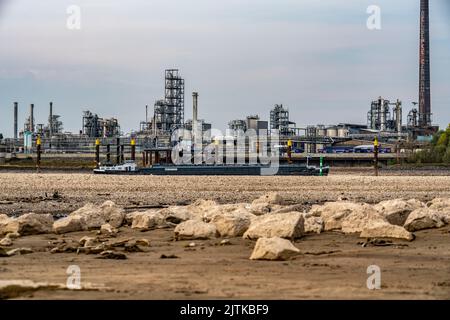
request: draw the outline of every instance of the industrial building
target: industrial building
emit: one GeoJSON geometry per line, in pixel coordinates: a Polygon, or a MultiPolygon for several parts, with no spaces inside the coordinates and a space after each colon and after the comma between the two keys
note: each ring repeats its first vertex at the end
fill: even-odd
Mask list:
{"type": "MultiPolygon", "coordinates": [[[[294,147],[305,152],[314,153],[325,148],[354,140],[369,145],[376,135],[382,143],[398,143],[402,141],[412,141],[425,136],[429,137],[439,129],[432,124],[430,70],[429,15],[429,0],[421,0],[420,10],[419,79],[419,100],[407,114],[404,122],[402,101],[381,96],[368,100],[366,124],[356,124],[346,123],[309,125],[300,129],[292,118],[289,109],[281,104],[276,104],[270,109],[266,108],[268,121],[258,115],[249,115],[245,118],[228,121],[229,134],[236,137],[239,133],[254,129],[257,133],[265,132],[269,135],[276,133],[280,136],[281,143],[286,143],[288,139],[294,142],[294,147]]],[[[198,92],[192,92],[193,113],[192,118],[185,121],[185,81],[178,69],[165,69],[164,74],[164,97],[155,101],[152,111],[145,105],[145,119],[139,123],[139,129],[132,133],[141,144],[137,148],[170,147],[172,134],[176,129],[183,128],[196,132],[200,129],[202,133],[211,130],[211,124],[198,117],[198,92]]],[[[78,150],[77,145],[85,147],[90,138],[114,138],[122,136],[117,118],[102,118],[90,111],[84,111],[82,115],[82,127],[79,134],[63,133],[63,124],[59,115],[53,114],[53,103],[50,101],[50,110],[47,124],[36,124],[34,103],[29,105],[29,112],[23,127],[23,131],[18,132],[18,103],[14,101],[14,138],[9,140],[16,150],[25,144],[25,137],[35,139],[39,135],[47,143],[45,139],[49,139],[52,150],[57,151],[78,150]]]]}

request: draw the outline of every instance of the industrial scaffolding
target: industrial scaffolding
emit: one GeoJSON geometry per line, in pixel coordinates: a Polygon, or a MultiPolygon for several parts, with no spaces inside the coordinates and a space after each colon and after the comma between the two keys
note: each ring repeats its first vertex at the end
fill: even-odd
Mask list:
{"type": "Polygon", "coordinates": [[[380,97],[376,100],[372,101],[370,109],[367,115],[367,124],[369,129],[376,130],[383,132],[395,132],[402,133],[402,102],[398,100],[392,104],[389,100],[387,100],[380,97]]]}
{"type": "Polygon", "coordinates": [[[185,86],[184,81],[179,74],[179,69],[169,69],[165,71],[165,98],[156,102],[154,106],[154,116],[152,122],[154,133],[162,131],[166,133],[174,131],[176,129],[184,127],[184,94],[185,86]]]}
{"type": "Polygon", "coordinates": [[[296,123],[289,120],[289,110],[283,107],[282,103],[281,105],[276,104],[270,112],[270,126],[271,130],[278,130],[281,135],[286,136],[290,136],[294,135],[295,131],[293,127],[295,127],[296,123]]]}
{"type": "Polygon", "coordinates": [[[101,118],[96,114],[91,113],[93,112],[87,111],[83,111],[83,134],[89,137],[95,138],[100,137],[115,137],[120,135],[120,127],[116,118],[112,118],[106,119],[101,118]]]}

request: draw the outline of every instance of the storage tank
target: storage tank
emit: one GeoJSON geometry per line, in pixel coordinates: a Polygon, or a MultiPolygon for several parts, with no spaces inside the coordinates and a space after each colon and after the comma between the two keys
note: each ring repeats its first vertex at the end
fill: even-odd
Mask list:
{"type": "Polygon", "coordinates": [[[326,130],[328,138],[329,137],[337,137],[338,135],[338,131],[337,127],[331,126],[333,127],[328,127],[326,130]]]}
{"type": "Polygon", "coordinates": [[[317,136],[322,136],[320,137],[326,136],[326,129],[324,125],[318,125],[317,128],[317,136]]]}
{"type": "Polygon", "coordinates": [[[349,130],[346,128],[338,128],[338,137],[344,138],[348,136],[349,130]]]}

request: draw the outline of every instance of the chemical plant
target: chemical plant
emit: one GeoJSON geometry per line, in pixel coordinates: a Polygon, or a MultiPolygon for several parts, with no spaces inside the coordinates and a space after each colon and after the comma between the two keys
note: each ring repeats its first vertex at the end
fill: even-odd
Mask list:
{"type": "MultiPolygon", "coordinates": [[[[429,139],[438,130],[437,126],[432,125],[430,74],[429,11],[427,0],[422,0],[420,18],[420,43],[419,52],[420,58],[419,101],[405,112],[402,101],[388,97],[368,98],[367,122],[361,124],[341,123],[328,125],[320,124],[303,127],[298,127],[292,118],[287,107],[282,104],[275,104],[270,110],[268,105],[259,115],[249,115],[240,119],[229,119],[227,135],[235,137],[250,130],[270,136],[276,134],[280,136],[280,145],[286,145],[287,141],[291,141],[294,153],[306,153],[311,154],[344,150],[342,147],[371,145],[375,137],[393,152],[397,152],[407,144],[412,144],[429,139]]],[[[24,123],[23,130],[18,129],[18,103],[14,101],[14,137],[3,139],[3,151],[14,153],[31,153],[38,137],[41,139],[45,152],[50,153],[92,152],[92,148],[96,139],[100,138],[103,144],[114,144],[117,138],[121,138],[127,146],[131,139],[135,139],[138,152],[151,148],[171,148],[171,134],[177,129],[183,128],[192,131],[199,130],[204,133],[208,133],[212,126],[207,120],[198,118],[199,108],[199,93],[192,92],[193,116],[185,121],[185,80],[178,69],[167,69],[164,74],[164,98],[155,101],[153,107],[145,106],[145,119],[139,122],[135,131],[125,134],[120,130],[119,119],[102,117],[86,109],[80,112],[82,126],[78,133],[63,132],[63,123],[60,116],[53,113],[53,102],[49,103],[48,124],[35,124],[35,105],[30,103],[29,114],[24,123]]],[[[365,117],[361,111],[361,119],[365,117]]]]}

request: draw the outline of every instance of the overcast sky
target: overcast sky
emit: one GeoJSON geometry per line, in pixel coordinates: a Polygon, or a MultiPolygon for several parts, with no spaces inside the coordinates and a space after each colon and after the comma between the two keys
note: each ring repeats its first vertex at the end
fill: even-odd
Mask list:
{"type": "MultiPolygon", "coordinates": [[[[403,101],[405,120],[412,101],[418,101],[419,0],[198,0],[0,0],[0,132],[7,136],[13,135],[13,101],[19,101],[19,129],[23,127],[29,104],[34,102],[36,123],[47,123],[49,101],[54,101],[54,113],[61,115],[65,131],[80,131],[82,111],[88,109],[102,117],[117,117],[124,131],[136,130],[145,116],[145,104],[151,106],[164,95],[164,68],[179,68],[186,82],[186,119],[191,118],[192,110],[191,91],[199,91],[199,116],[212,123],[215,128],[224,129],[229,120],[243,118],[250,114],[259,114],[262,119],[269,119],[269,109],[278,102],[289,108],[292,120],[300,126],[311,124],[331,124],[340,122],[365,123],[370,101],[381,95],[387,99],[403,101]],[[366,26],[367,7],[373,4],[381,6],[381,30],[369,31],[366,26]],[[68,5],[78,5],[81,9],[81,30],[69,30],[66,26],[68,5]]],[[[432,108],[435,123],[445,127],[450,121],[450,2],[446,0],[431,0],[432,108]]]]}

